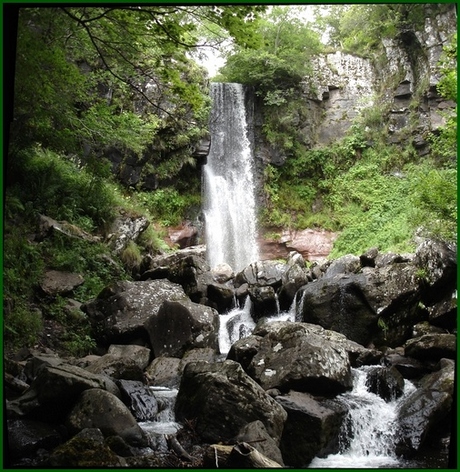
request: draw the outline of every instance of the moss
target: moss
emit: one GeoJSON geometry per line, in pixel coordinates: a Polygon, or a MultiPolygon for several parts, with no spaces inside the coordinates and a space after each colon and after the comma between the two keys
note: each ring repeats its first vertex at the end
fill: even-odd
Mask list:
{"type": "Polygon", "coordinates": [[[49,461],[51,467],[73,468],[97,468],[118,467],[123,466],[122,459],[115,454],[107,445],[98,443],[91,439],[86,438],[74,437],[64,444],[55,449],[50,456],[49,461]]]}

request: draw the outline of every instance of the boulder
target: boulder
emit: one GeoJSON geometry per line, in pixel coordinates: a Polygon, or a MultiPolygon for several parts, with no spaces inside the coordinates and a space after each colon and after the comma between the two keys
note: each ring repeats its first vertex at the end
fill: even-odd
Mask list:
{"type": "Polygon", "coordinates": [[[214,283],[213,277],[210,271],[210,267],[206,261],[204,251],[199,247],[191,247],[166,256],[162,256],[149,261],[148,265],[143,267],[144,271],[141,276],[141,280],[158,279],[166,278],[172,282],[181,285],[186,293],[192,301],[199,303],[205,303],[207,299],[207,289],[208,285],[214,283]]]}
{"type": "Polygon", "coordinates": [[[150,223],[146,217],[142,216],[134,216],[123,214],[116,218],[109,230],[109,233],[107,239],[112,248],[115,253],[120,254],[127,246],[130,241],[136,241],[142,232],[146,230],[150,223]]]}
{"type": "Polygon", "coordinates": [[[83,391],[67,417],[66,424],[71,434],[75,434],[86,428],[96,428],[100,429],[105,438],[114,435],[122,437],[128,444],[140,447],[147,446],[147,438],[126,405],[118,398],[109,392],[96,388],[83,391]]]}
{"type": "Polygon", "coordinates": [[[101,432],[97,429],[85,429],[65,443],[55,449],[50,456],[48,460],[48,466],[51,468],[63,469],[72,468],[99,468],[126,467],[126,461],[122,458],[117,456],[104,442],[104,438],[101,432]]]}
{"type": "Polygon", "coordinates": [[[439,370],[424,377],[421,382],[420,387],[411,393],[400,405],[398,413],[398,421],[400,432],[397,447],[399,454],[410,456],[421,449],[427,441],[430,435],[437,428],[444,423],[444,427],[448,430],[451,425],[450,419],[453,397],[455,369],[455,363],[450,360],[443,360],[438,364],[439,370]]]}
{"type": "Polygon", "coordinates": [[[455,295],[448,299],[437,303],[427,308],[430,323],[436,326],[452,331],[457,328],[457,296],[455,291],[455,295]]]}
{"type": "Polygon", "coordinates": [[[143,370],[135,358],[129,357],[122,357],[111,354],[106,354],[88,365],[85,370],[94,374],[102,374],[114,379],[143,380],[143,370]]]}
{"type": "Polygon", "coordinates": [[[360,257],[349,254],[341,257],[332,261],[323,276],[325,278],[331,278],[335,276],[345,274],[358,273],[361,269],[361,262],[360,257]]]}
{"type": "Polygon", "coordinates": [[[239,443],[243,442],[252,444],[255,449],[265,456],[283,466],[284,464],[281,452],[276,442],[268,433],[264,425],[259,419],[243,426],[234,440],[239,443]]]}
{"type": "Polygon", "coordinates": [[[249,375],[266,390],[276,388],[282,391],[286,391],[290,389],[322,395],[333,395],[344,392],[352,387],[351,367],[348,354],[343,344],[345,337],[325,330],[320,327],[306,323],[278,322],[271,322],[256,326],[252,336],[237,341],[232,347],[227,358],[241,363],[249,375]]]}
{"type": "Polygon", "coordinates": [[[443,358],[456,359],[456,336],[453,334],[434,334],[427,334],[407,341],[404,347],[406,356],[425,361],[437,361],[443,358]]]}
{"type": "Polygon", "coordinates": [[[50,450],[56,447],[63,442],[63,437],[56,427],[43,422],[26,419],[7,420],[7,426],[8,430],[7,441],[8,447],[4,452],[6,457],[7,453],[10,460],[14,462],[18,459],[21,459],[35,455],[38,449],[43,449],[50,450]]]}
{"type": "Polygon", "coordinates": [[[373,342],[379,345],[399,346],[411,336],[412,327],[419,319],[418,305],[422,290],[416,266],[406,258],[395,258],[381,267],[376,260],[376,268],[364,267],[361,273],[338,274],[330,277],[322,277],[313,283],[309,283],[300,290],[303,298],[301,312],[303,321],[320,325],[327,329],[331,329],[344,334],[350,339],[363,345],[373,342]],[[378,322],[384,323],[385,330],[380,329],[378,322]]]}
{"type": "Polygon", "coordinates": [[[394,366],[390,367],[375,367],[368,371],[365,385],[369,391],[381,397],[387,402],[393,401],[403,395],[404,389],[404,378],[394,366]]]}
{"type": "Polygon", "coordinates": [[[32,418],[50,422],[61,420],[68,412],[81,393],[88,389],[104,389],[115,395],[119,395],[118,389],[112,380],[105,376],[93,374],[76,366],[64,365],[44,366],[32,383],[30,389],[17,399],[7,404],[7,410],[9,414],[18,417],[28,416],[32,418]]]}
{"type": "Polygon", "coordinates": [[[238,363],[227,360],[222,363],[192,362],[187,364],[184,370],[176,402],[175,408],[177,421],[196,420],[195,430],[203,440],[209,442],[228,441],[234,438],[245,425],[254,421],[259,420],[263,423],[268,433],[278,444],[287,414],[279,404],[273,399],[255,382],[247,375],[238,363]]]}
{"type": "Polygon", "coordinates": [[[451,295],[456,288],[457,262],[457,246],[442,241],[426,240],[417,247],[415,255],[415,265],[423,275],[424,283],[425,281],[422,300],[428,306],[432,305],[451,295]]]}
{"type": "Polygon", "coordinates": [[[140,369],[144,369],[148,366],[151,354],[151,350],[143,346],[135,345],[116,345],[114,344],[109,346],[107,353],[111,355],[120,357],[133,359],[140,369]]]}
{"type": "Polygon", "coordinates": [[[429,372],[428,371],[427,367],[421,362],[415,359],[406,357],[401,355],[397,353],[392,353],[384,357],[384,361],[386,365],[394,366],[401,374],[405,379],[416,379],[429,372]]]}
{"type": "Polygon", "coordinates": [[[165,356],[170,357],[177,357],[181,358],[188,349],[210,347],[217,350],[218,348],[217,330],[218,324],[218,314],[214,309],[189,301],[191,300],[173,301],[165,300],[160,307],[157,314],[154,314],[145,321],[144,325],[149,335],[155,357],[165,356]]]}
{"type": "Polygon", "coordinates": [[[318,455],[338,452],[338,443],[341,426],[347,410],[336,405],[333,409],[332,404],[323,403],[314,399],[310,394],[291,391],[288,394],[276,397],[276,401],[285,409],[288,415],[280,442],[280,447],[285,463],[295,467],[307,467],[311,460],[318,455]]]}
{"type": "Polygon", "coordinates": [[[137,421],[152,421],[158,412],[158,404],[150,389],[141,382],[128,380],[118,380],[116,383],[120,390],[121,395],[121,399],[130,410],[137,421]]]}
{"type": "Polygon", "coordinates": [[[212,307],[216,309],[219,313],[224,313],[230,310],[234,306],[235,302],[235,292],[233,288],[223,284],[217,283],[210,283],[207,287],[207,304],[212,307]]]}
{"type": "Polygon", "coordinates": [[[277,313],[279,309],[277,296],[273,287],[269,286],[261,286],[255,285],[253,286],[249,286],[248,291],[251,301],[251,311],[253,319],[256,321],[267,315],[273,315],[277,313]]]}
{"type": "Polygon", "coordinates": [[[145,378],[150,386],[162,386],[172,388],[179,386],[182,372],[181,363],[181,359],[174,357],[159,357],[153,360],[149,366],[145,369],[145,378]]]}
{"type": "Polygon", "coordinates": [[[40,287],[46,295],[54,296],[68,294],[84,283],[84,278],[79,274],[68,272],[52,270],[45,271],[45,273],[40,283],[40,287]]]}
{"type": "Polygon", "coordinates": [[[295,298],[296,294],[300,287],[304,286],[309,280],[308,272],[305,268],[305,263],[302,257],[299,253],[291,253],[290,257],[287,262],[288,266],[282,277],[282,286],[279,293],[279,301],[281,310],[285,311],[288,310],[295,298]]]}
{"type": "Polygon", "coordinates": [[[212,268],[211,273],[213,277],[213,278],[217,283],[222,284],[234,278],[234,272],[232,268],[226,263],[222,263],[215,266],[217,267],[212,268]]]}
{"type": "Polygon", "coordinates": [[[148,335],[143,324],[153,315],[157,313],[164,300],[175,301],[186,300],[187,298],[181,286],[164,279],[160,280],[138,281],[137,282],[123,281],[117,282],[107,287],[96,298],[81,307],[88,315],[97,341],[105,346],[114,343],[128,344],[131,340],[140,338],[148,342],[148,335]]]}
{"type": "Polygon", "coordinates": [[[363,284],[362,280],[364,276],[360,275],[339,275],[328,278],[322,278],[306,285],[300,291],[301,300],[300,313],[301,319],[305,322],[319,325],[327,329],[333,330],[341,333],[351,340],[366,346],[374,337],[377,331],[377,315],[367,301],[361,288],[363,284]]]}
{"type": "Polygon", "coordinates": [[[275,288],[275,289],[280,287],[282,283],[282,277],[287,268],[287,264],[276,261],[260,261],[251,264],[237,274],[235,278],[235,286],[238,287],[246,283],[250,286],[257,286],[262,287],[269,286],[275,288]]]}

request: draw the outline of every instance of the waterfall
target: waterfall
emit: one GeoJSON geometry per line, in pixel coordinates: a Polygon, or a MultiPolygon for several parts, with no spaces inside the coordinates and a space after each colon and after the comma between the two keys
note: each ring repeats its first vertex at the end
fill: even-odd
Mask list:
{"type": "Polygon", "coordinates": [[[241,270],[251,263],[258,260],[258,250],[256,236],[256,211],[253,155],[248,133],[243,85],[234,83],[214,83],[211,87],[211,94],[213,102],[210,125],[211,145],[207,163],[203,168],[203,173],[205,232],[208,262],[212,268],[222,263],[227,263],[236,271],[241,270]]]}
{"type": "Polygon", "coordinates": [[[400,461],[396,456],[394,449],[397,431],[398,430],[396,422],[398,406],[405,397],[415,389],[414,385],[406,380],[405,384],[404,395],[398,399],[386,403],[381,397],[368,391],[366,384],[366,378],[369,367],[364,367],[359,369],[353,369],[353,387],[352,391],[340,395],[337,399],[347,407],[348,414],[342,427],[340,446],[340,452],[324,458],[316,458],[309,464],[309,468],[374,468],[401,467],[400,461]]]}
{"type": "Polygon", "coordinates": [[[166,453],[168,450],[167,440],[165,435],[174,435],[181,427],[181,425],[175,421],[174,408],[178,390],[165,387],[149,387],[158,403],[159,410],[154,420],[154,421],[139,422],[139,426],[142,428],[149,438],[150,445],[157,451],[166,453]]]}

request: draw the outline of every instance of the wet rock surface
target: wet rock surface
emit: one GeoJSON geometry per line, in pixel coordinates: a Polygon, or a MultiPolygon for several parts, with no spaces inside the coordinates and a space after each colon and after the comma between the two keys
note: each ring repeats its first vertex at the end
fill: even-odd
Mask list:
{"type": "Polygon", "coordinates": [[[425,244],[414,254],[381,254],[375,248],[358,257],[350,256],[308,267],[300,253],[291,253],[286,261],[265,261],[252,265],[236,274],[228,266],[212,271],[205,266],[203,250],[196,248],[152,260],[141,282],[115,282],[82,307],[92,322],[100,353],[77,359],[63,359],[51,351],[25,350],[6,362],[6,412],[11,441],[11,460],[19,465],[62,467],[66,453],[69,466],[103,465],[123,467],[203,466],[208,443],[242,444],[233,454],[257,452],[265,460],[289,467],[306,467],[312,458],[338,452],[338,436],[345,412],[338,396],[351,390],[352,368],[370,365],[367,388],[387,401],[402,401],[398,414],[399,436],[396,453],[408,458],[422,456],[430,445],[447,441],[453,408],[454,362],[456,354],[456,296],[452,289],[456,281],[452,267],[455,250],[439,244],[425,244]],[[164,412],[165,400],[156,400],[150,389],[177,388],[176,421],[180,422],[179,431],[168,439],[170,448],[153,443],[139,427],[139,422],[156,420],[164,412]],[[227,357],[219,353],[219,326],[223,318],[213,306],[225,313],[238,301],[248,303],[249,316],[257,323],[252,333],[242,328],[227,357]],[[291,308],[290,321],[272,321],[269,316],[291,308]],[[415,383],[415,390],[406,397],[401,396],[403,378],[415,383]],[[441,284],[449,289],[438,290],[441,284]]]}

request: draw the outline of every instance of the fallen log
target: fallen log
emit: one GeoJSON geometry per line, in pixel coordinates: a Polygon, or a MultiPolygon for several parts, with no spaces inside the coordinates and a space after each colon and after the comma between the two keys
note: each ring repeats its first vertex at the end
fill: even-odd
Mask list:
{"type": "Polygon", "coordinates": [[[188,461],[193,461],[193,457],[188,454],[187,452],[179,442],[174,436],[166,435],[167,442],[169,447],[174,451],[181,460],[188,461]]]}
{"type": "Polygon", "coordinates": [[[235,444],[234,446],[215,444],[209,446],[205,453],[204,462],[204,467],[215,468],[283,468],[283,466],[265,456],[249,444],[245,442],[235,444]]]}

